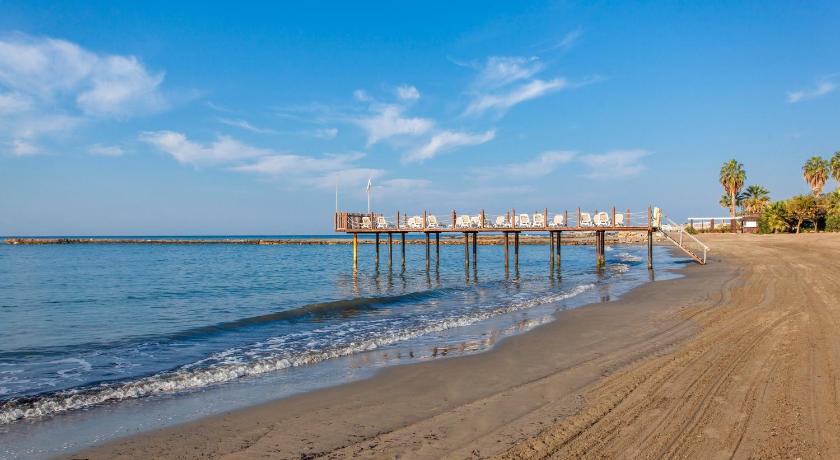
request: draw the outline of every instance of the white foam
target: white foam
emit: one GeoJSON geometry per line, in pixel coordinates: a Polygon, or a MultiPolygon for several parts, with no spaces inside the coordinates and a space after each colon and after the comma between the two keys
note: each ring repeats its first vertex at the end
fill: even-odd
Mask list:
{"type": "MultiPolygon", "coordinates": [[[[244,362],[239,354],[242,350],[227,350],[204,360],[177,369],[132,381],[115,384],[102,384],[94,388],[66,390],[32,401],[17,402],[11,400],[0,407],[0,425],[19,420],[53,415],[115,401],[191,390],[294,367],[312,364],[365,351],[375,350],[381,347],[458,327],[468,326],[503,314],[572,298],[594,287],[594,283],[577,286],[569,291],[536,298],[519,300],[508,305],[466,313],[460,316],[435,320],[423,326],[410,330],[382,330],[377,332],[374,337],[331,348],[311,350],[291,356],[283,355],[281,347],[278,354],[260,357],[244,362]],[[210,361],[218,363],[202,368],[197,364],[210,361]]],[[[85,360],[68,359],[63,361],[73,362],[84,367],[85,360]]],[[[354,324],[346,323],[337,327],[353,328],[354,324]]],[[[317,347],[320,342],[311,342],[312,346],[317,347]]],[[[271,345],[271,341],[265,341],[263,345],[271,345]]]]}

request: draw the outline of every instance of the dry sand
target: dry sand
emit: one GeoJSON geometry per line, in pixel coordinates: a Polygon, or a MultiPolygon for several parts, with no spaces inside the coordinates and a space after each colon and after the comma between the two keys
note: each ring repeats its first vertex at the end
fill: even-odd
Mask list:
{"type": "Polygon", "coordinates": [[[840,235],[713,235],[705,238],[713,248],[709,266],[687,266],[685,278],[647,284],[615,302],[596,304],[560,314],[557,321],[520,336],[508,338],[488,353],[387,369],[372,379],[273,402],[114,442],[73,456],[77,458],[308,458],[312,457],[435,458],[574,458],[662,458],[840,458],[840,408],[837,382],[840,368],[840,235]]]}

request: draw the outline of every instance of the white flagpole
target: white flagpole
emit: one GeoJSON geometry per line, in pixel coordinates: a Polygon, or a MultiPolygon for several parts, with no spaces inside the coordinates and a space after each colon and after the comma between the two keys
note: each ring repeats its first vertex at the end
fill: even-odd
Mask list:
{"type": "Polygon", "coordinates": [[[368,214],[370,214],[371,210],[371,188],[372,184],[371,182],[372,178],[369,178],[369,180],[367,186],[368,209],[368,214]]]}

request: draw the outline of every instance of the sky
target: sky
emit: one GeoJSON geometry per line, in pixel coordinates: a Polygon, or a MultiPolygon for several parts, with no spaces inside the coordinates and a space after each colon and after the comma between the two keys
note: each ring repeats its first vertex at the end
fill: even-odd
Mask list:
{"type": "Polygon", "coordinates": [[[370,178],[373,211],[385,213],[503,212],[514,207],[520,211],[661,207],[673,220],[728,214],[719,204],[719,166],[732,157],[745,164],[748,184],[762,184],[775,200],[808,191],[800,167],[812,155],[831,156],[840,146],[840,2],[415,2],[269,2],[260,6],[215,2],[53,2],[0,0],[0,235],[255,235],[331,233],[337,193],[341,210],[366,211],[366,184],[370,178]]]}

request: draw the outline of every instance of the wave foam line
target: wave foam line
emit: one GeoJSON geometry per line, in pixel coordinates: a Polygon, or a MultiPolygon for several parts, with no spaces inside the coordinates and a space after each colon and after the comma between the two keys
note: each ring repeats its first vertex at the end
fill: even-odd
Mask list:
{"type": "Polygon", "coordinates": [[[593,284],[578,286],[566,293],[520,302],[471,315],[456,317],[410,331],[398,333],[383,332],[382,336],[322,351],[312,351],[290,357],[276,356],[260,358],[247,363],[228,363],[206,368],[195,369],[183,366],[177,370],[164,372],[132,381],[115,384],[101,384],[97,387],[66,390],[38,397],[12,399],[0,404],[0,424],[6,424],[19,420],[55,415],[65,412],[87,408],[105,403],[150,396],[158,394],[182,392],[294,367],[314,364],[327,360],[376,349],[385,346],[453,328],[467,326],[504,314],[548,303],[560,301],[574,297],[592,288],[593,284]]]}

